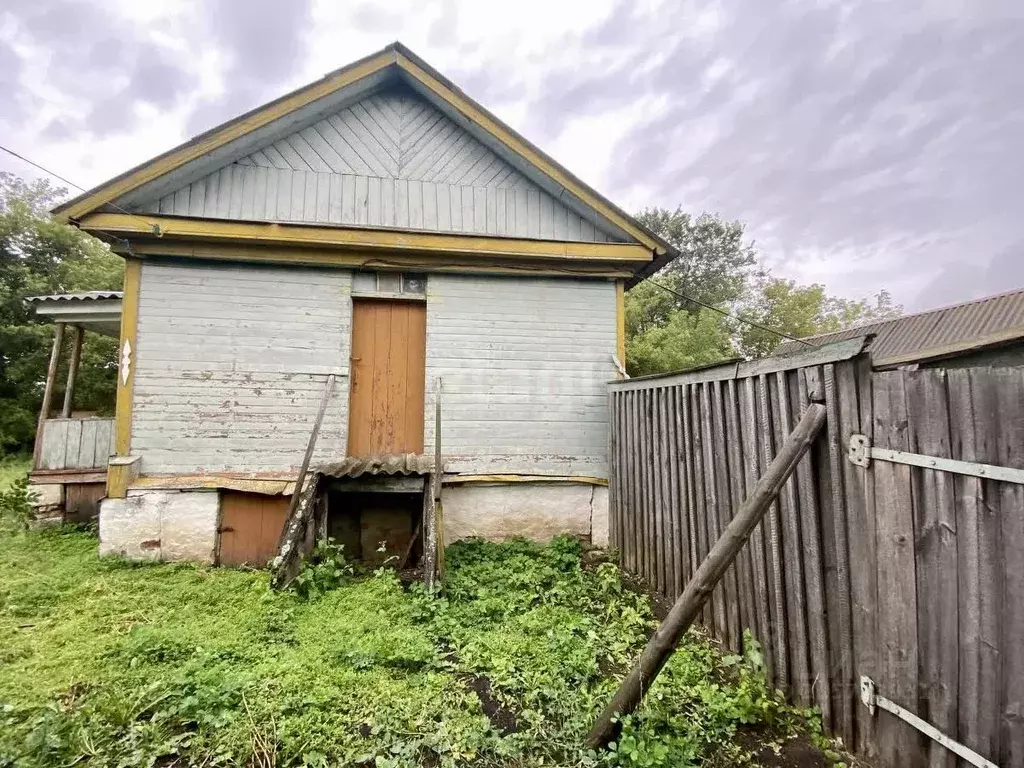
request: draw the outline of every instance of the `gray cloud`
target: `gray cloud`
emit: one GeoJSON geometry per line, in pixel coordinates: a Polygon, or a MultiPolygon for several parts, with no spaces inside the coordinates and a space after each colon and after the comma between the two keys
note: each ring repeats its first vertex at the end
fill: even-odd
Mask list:
{"type": "MultiPolygon", "coordinates": [[[[51,53],[47,82],[66,97],[88,106],[82,117],[63,115],[43,129],[44,135],[54,138],[75,133],[109,134],[130,131],[136,127],[135,109],[138,104],[147,102],[163,109],[171,108],[187,93],[192,81],[178,53],[173,53],[109,11],[103,4],[56,0],[48,3],[21,2],[13,10],[18,35],[28,44],[51,53]]],[[[34,111],[41,106],[40,98],[23,87],[16,75],[6,92],[13,101],[28,105],[24,111],[34,111]]]]}
{"type": "Polygon", "coordinates": [[[985,264],[1024,259],[1018,187],[1024,172],[1024,73],[1018,54],[1024,47],[1024,17],[1012,3],[933,4],[912,12],[895,12],[890,2],[763,3],[758,0],[728,0],[709,35],[686,35],[704,4],[681,4],[678,15],[654,20],[636,17],[635,3],[621,3],[608,18],[581,33],[580,41],[592,56],[609,50],[609,66],[549,72],[531,113],[527,134],[545,140],[557,137],[571,117],[594,116],[656,96],[668,107],[643,121],[610,151],[609,191],[616,197],[641,188],[653,191],[654,203],[712,210],[747,221],[749,235],[764,240],[768,258],[779,265],[814,252],[834,277],[831,288],[869,293],[884,285],[869,262],[885,257],[894,283],[920,286],[901,297],[911,304],[928,305],[946,293],[938,276],[946,266],[981,261],[980,279],[958,282],[960,297],[1008,288],[1007,278],[1024,285],[1022,270],[985,269],[985,264]],[[861,283],[851,284],[843,273],[861,274],[861,283]],[[991,258],[1007,247],[1012,256],[991,258]]]}
{"type": "Polygon", "coordinates": [[[228,90],[224,96],[202,105],[190,117],[187,128],[193,135],[247,111],[279,93],[281,85],[300,69],[303,59],[303,43],[311,23],[311,0],[290,0],[286,3],[275,0],[210,0],[202,4],[206,14],[205,23],[210,44],[215,46],[228,57],[230,63],[224,77],[228,90]]]}

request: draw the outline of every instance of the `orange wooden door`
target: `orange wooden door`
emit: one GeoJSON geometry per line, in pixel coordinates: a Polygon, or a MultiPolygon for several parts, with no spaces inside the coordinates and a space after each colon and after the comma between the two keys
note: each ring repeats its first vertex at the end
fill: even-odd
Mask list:
{"type": "Polygon", "coordinates": [[[257,567],[264,567],[277,553],[277,543],[286,518],[290,497],[228,491],[223,491],[221,505],[221,525],[219,562],[223,565],[241,565],[246,564],[257,567]]]}
{"type": "Polygon", "coordinates": [[[354,299],[353,303],[350,407],[348,433],[348,455],[359,457],[401,453],[423,453],[425,375],[426,308],[423,302],[394,300],[354,299]]]}

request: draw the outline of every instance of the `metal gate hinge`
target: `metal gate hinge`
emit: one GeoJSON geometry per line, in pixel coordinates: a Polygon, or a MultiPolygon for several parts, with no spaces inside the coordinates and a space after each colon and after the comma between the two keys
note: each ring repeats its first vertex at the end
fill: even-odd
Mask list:
{"type": "Polygon", "coordinates": [[[898,463],[930,469],[1019,484],[1024,484],[1024,469],[1020,469],[966,461],[874,447],[867,436],[860,434],[851,434],[848,447],[848,457],[850,462],[858,466],[869,467],[872,460],[898,463]]]}
{"type": "Polygon", "coordinates": [[[998,768],[998,766],[962,744],[954,740],[940,731],[932,724],[925,721],[913,713],[885,697],[877,695],[874,680],[864,675],[860,679],[861,699],[873,717],[876,712],[876,708],[884,709],[898,717],[965,760],[980,768],[998,768]]]}

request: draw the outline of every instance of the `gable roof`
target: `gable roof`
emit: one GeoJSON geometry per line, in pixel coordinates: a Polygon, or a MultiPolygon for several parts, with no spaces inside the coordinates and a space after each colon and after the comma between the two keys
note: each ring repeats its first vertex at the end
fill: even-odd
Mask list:
{"type": "Polygon", "coordinates": [[[654,259],[641,270],[646,274],[655,270],[675,254],[671,246],[495,117],[400,43],[396,42],[315,82],[216,127],[155,158],[132,169],[57,207],[54,214],[75,221],[89,214],[117,208],[129,209],[189,184],[219,168],[246,157],[282,136],[313,124],[324,115],[346,107],[369,94],[396,84],[406,85],[551,196],[590,219],[600,221],[609,238],[638,244],[648,249],[654,259]]]}
{"type": "MultiPolygon", "coordinates": [[[[805,341],[821,344],[867,335],[874,335],[868,349],[874,368],[883,368],[950,357],[961,353],[1004,344],[1024,339],[1024,288],[959,304],[929,310],[889,320],[857,326],[843,331],[806,337],[805,341]]],[[[805,345],[787,340],[777,349],[776,354],[787,354],[805,349],[805,345]]]]}

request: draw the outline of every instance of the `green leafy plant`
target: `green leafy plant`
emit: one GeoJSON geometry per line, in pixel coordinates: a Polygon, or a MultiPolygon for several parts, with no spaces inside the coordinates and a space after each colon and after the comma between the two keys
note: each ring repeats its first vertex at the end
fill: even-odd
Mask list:
{"type": "Polygon", "coordinates": [[[32,518],[32,506],[39,496],[29,489],[28,477],[22,476],[13,481],[7,490],[0,490],[0,533],[10,533],[27,529],[32,518]]]}
{"type": "Polygon", "coordinates": [[[310,556],[303,564],[298,574],[292,583],[292,590],[305,599],[313,599],[337,587],[354,574],[354,569],[345,556],[343,545],[336,544],[331,537],[318,542],[310,556]]]}

